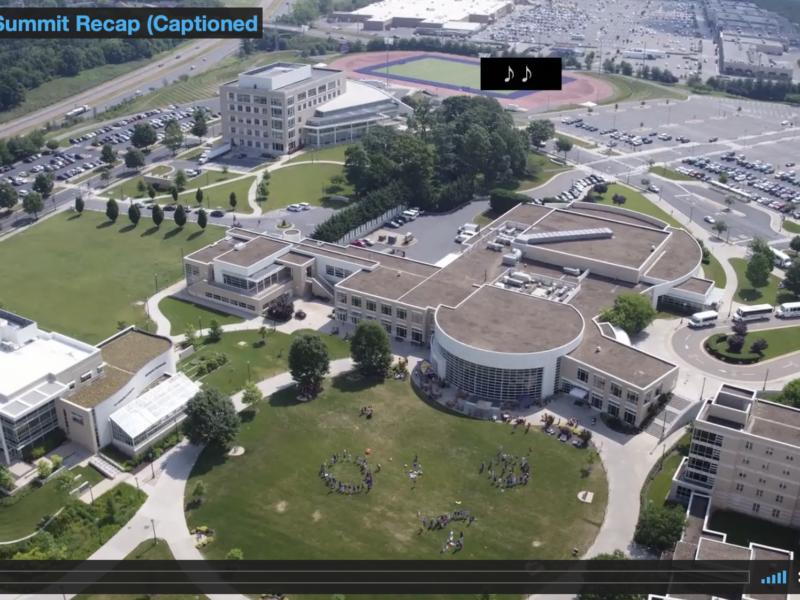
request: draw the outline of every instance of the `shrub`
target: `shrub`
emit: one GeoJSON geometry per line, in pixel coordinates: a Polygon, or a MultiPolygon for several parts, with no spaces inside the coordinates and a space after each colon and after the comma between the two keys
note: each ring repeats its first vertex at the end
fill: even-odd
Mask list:
{"type": "Polygon", "coordinates": [[[63,458],[60,456],[54,454],[50,456],[50,461],[52,465],[54,471],[60,469],[63,464],[63,458]]]}
{"type": "Polygon", "coordinates": [[[156,459],[162,456],[164,451],[163,448],[155,448],[154,453],[154,455],[155,459],[156,459]]]}
{"type": "Polygon", "coordinates": [[[205,533],[208,531],[208,527],[206,526],[202,526],[198,528],[201,533],[205,533]]]}
{"type": "Polygon", "coordinates": [[[38,478],[43,479],[47,479],[52,473],[53,469],[50,463],[46,460],[41,460],[36,463],[37,470],[37,474],[38,478]]]}
{"type": "Polygon", "coordinates": [[[197,549],[201,549],[203,547],[203,543],[201,542],[199,542],[195,544],[195,546],[197,549]]]}
{"type": "Polygon", "coordinates": [[[745,342],[745,338],[741,335],[736,334],[727,338],[727,348],[729,352],[737,353],[741,351],[743,347],[745,342]]]}
{"type": "Polygon", "coordinates": [[[46,451],[44,447],[40,446],[37,446],[32,449],[31,453],[31,457],[35,460],[37,460],[43,457],[46,453],[46,451]]]}
{"type": "Polygon", "coordinates": [[[209,542],[208,538],[206,538],[201,542],[202,546],[207,546],[209,542]]]}
{"type": "Polygon", "coordinates": [[[603,194],[607,193],[608,189],[608,186],[604,183],[597,183],[593,188],[593,190],[599,194],[603,194]]]}
{"type": "Polygon", "coordinates": [[[214,537],[212,536],[208,536],[206,539],[207,543],[212,543],[214,541],[214,537]]]}
{"type": "Polygon", "coordinates": [[[287,321],[294,316],[295,310],[294,303],[286,296],[281,296],[269,307],[268,312],[269,317],[277,321],[287,321]]]}
{"type": "Polygon", "coordinates": [[[207,374],[207,369],[205,364],[200,364],[196,371],[196,376],[201,377],[207,374]]]}

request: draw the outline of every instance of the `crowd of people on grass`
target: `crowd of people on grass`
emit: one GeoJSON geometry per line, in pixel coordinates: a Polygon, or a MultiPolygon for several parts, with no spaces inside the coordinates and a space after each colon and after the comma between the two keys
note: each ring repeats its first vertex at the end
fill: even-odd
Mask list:
{"type": "MultiPolygon", "coordinates": [[[[368,493],[372,488],[374,484],[373,472],[366,459],[356,456],[354,460],[351,454],[345,449],[343,452],[341,461],[338,453],[333,454],[330,460],[330,467],[332,467],[340,462],[354,462],[359,466],[363,478],[362,482],[355,484],[340,481],[329,472],[328,461],[322,463],[319,471],[319,475],[330,489],[331,493],[335,492],[341,494],[345,494],[351,497],[355,494],[363,492],[368,493]]],[[[378,464],[376,472],[380,471],[380,464],[378,464]]]]}
{"type": "MultiPolygon", "coordinates": [[[[488,461],[488,475],[492,482],[491,484],[498,487],[502,493],[507,488],[512,488],[518,485],[527,485],[530,479],[530,465],[525,456],[514,455],[503,453],[503,447],[500,445],[496,458],[488,461]],[[496,471],[502,463],[502,469],[498,474],[496,471]]],[[[483,460],[478,473],[482,474],[487,471],[487,464],[483,460]]],[[[528,448],[528,456],[532,455],[532,447],[528,448]]]]}

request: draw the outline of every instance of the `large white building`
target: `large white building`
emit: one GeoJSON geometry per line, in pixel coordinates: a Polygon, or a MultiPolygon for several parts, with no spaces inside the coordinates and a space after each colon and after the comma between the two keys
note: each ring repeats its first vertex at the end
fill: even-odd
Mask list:
{"type": "Polygon", "coordinates": [[[35,445],[46,435],[59,427],[71,439],[95,453],[105,446],[114,444],[131,454],[141,450],[167,433],[172,425],[182,418],[182,408],[200,388],[181,374],[176,374],[175,354],[170,339],[128,327],[95,347],[60,334],[40,330],[35,322],[0,309],[0,457],[7,465],[22,458],[26,448],[35,445]],[[160,399],[157,404],[147,400],[154,396],[160,399]]]}
{"type": "Polygon", "coordinates": [[[720,74],[742,77],[753,77],[791,81],[793,77],[793,61],[783,56],[784,48],[782,42],[759,38],[747,37],[726,33],[720,33],[718,60],[720,74]]]}
{"type": "Polygon", "coordinates": [[[619,292],[643,293],[655,306],[670,305],[686,310],[699,310],[715,305],[720,293],[701,273],[702,250],[690,234],[646,215],[606,206],[577,202],[565,209],[524,204],[506,213],[462,246],[462,252],[446,266],[437,266],[386,253],[307,240],[292,241],[239,229],[229,230],[228,238],[184,257],[188,293],[217,308],[235,307],[236,311],[257,317],[280,297],[302,297],[312,292],[332,299],[336,319],[353,325],[363,319],[377,320],[395,338],[430,347],[431,362],[441,377],[476,397],[493,401],[540,399],[561,389],[631,424],[640,424],[661,394],[676,387],[678,366],[632,347],[626,335],[597,319],[602,309],[612,306],[619,292]]]}
{"type": "MultiPolygon", "coordinates": [[[[458,23],[488,24],[513,11],[514,5],[513,0],[382,0],[353,11],[335,11],[330,16],[331,20],[362,23],[365,30],[385,30],[394,27],[454,30],[459,28],[458,23]]],[[[461,31],[466,35],[474,33],[474,29],[467,28],[461,31]]]]}

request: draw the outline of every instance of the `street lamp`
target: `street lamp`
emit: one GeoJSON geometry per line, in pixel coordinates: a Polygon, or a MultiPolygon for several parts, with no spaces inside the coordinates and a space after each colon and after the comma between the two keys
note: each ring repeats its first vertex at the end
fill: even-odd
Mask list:
{"type": "Polygon", "coordinates": [[[155,289],[157,295],[159,291],[158,281],[158,277],[157,273],[154,273],[155,289]]]}
{"type": "Polygon", "coordinates": [[[766,390],[767,383],[769,375],[769,369],[767,369],[765,376],[763,387],[763,390],[766,390]]]}
{"type": "Polygon", "coordinates": [[[201,315],[198,315],[198,335],[202,335],[202,320],[201,315]]]}
{"type": "Polygon", "coordinates": [[[693,216],[693,211],[695,207],[695,204],[693,203],[690,210],[690,222],[692,222],[693,216]]]}
{"type": "Polygon", "coordinates": [[[156,534],[156,530],[155,526],[154,521],[155,520],[151,519],[151,523],[153,531],[154,538],[154,542],[157,546],[158,543],[158,539],[156,534]]]}
{"type": "Polygon", "coordinates": [[[98,529],[98,534],[100,541],[101,545],[105,543],[104,542],[102,536],[102,531],[100,525],[100,519],[98,518],[94,520],[96,524],[98,529]]]}
{"type": "Polygon", "coordinates": [[[249,381],[251,380],[250,363],[250,361],[247,361],[248,380],[249,381]]]}

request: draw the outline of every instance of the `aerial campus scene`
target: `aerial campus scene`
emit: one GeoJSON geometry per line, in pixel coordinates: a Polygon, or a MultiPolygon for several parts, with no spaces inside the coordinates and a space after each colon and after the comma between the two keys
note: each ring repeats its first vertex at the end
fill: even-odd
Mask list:
{"type": "MultiPolygon", "coordinates": [[[[239,1],[230,4],[264,9],[263,40],[157,40],[140,56],[129,41],[2,40],[0,114],[0,560],[421,560],[444,563],[481,560],[791,561],[800,544],[800,322],[800,105],[800,10],[763,0],[514,1],[510,0],[239,1]],[[481,91],[480,58],[561,57],[561,91],[481,91]],[[43,57],[61,54],[75,67],[45,66],[43,57]]],[[[111,594],[49,592],[3,594],[4,598],[105,600],[111,594]]],[[[311,597],[265,586],[254,598],[311,597]]],[[[607,593],[616,600],[645,600],[649,594],[607,593]]],[[[244,595],[199,592],[170,600],[244,595]]],[[[789,598],[780,585],[769,597],[789,598]]]]}

